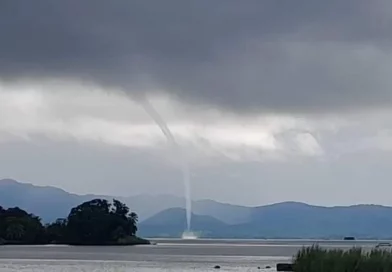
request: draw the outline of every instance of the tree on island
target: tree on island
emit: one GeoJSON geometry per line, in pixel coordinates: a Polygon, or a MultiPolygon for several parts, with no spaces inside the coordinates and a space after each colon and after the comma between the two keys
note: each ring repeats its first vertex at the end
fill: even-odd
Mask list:
{"type": "Polygon", "coordinates": [[[66,242],[67,240],[67,220],[65,219],[57,219],[56,221],[52,223],[45,226],[46,232],[46,237],[47,241],[53,243],[57,243],[66,242]]]}
{"type": "Polygon", "coordinates": [[[45,235],[45,230],[41,223],[41,219],[33,214],[29,214],[25,211],[17,207],[14,208],[4,209],[0,206],[0,238],[7,240],[11,240],[17,242],[33,243],[37,243],[41,242],[45,235]]]}
{"type": "Polygon", "coordinates": [[[104,199],[95,199],[84,203],[72,209],[67,219],[67,224],[68,238],[71,243],[96,244],[102,244],[115,243],[127,238],[135,236],[137,229],[137,217],[136,213],[131,213],[128,207],[120,201],[114,199],[112,204],[104,199]]]}
{"type": "Polygon", "coordinates": [[[93,200],[85,202],[71,209],[70,213],[66,219],[58,219],[54,222],[45,226],[42,225],[40,218],[28,213],[22,209],[16,208],[5,209],[0,206],[0,240],[7,243],[26,244],[37,244],[52,243],[90,245],[145,244],[150,242],[136,237],[138,217],[136,213],[132,212],[124,203],[114,199],[112,203],[104,199],[93,199],[93,200]]]}

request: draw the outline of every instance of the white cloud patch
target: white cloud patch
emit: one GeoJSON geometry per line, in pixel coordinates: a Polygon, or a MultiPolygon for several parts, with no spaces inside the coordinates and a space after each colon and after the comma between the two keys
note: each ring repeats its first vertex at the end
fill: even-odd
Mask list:
{"type": "MultiPolygon", "coordinates": [[[[60,82],[50,82],[38,86],[33,84],[25,85],[0,85],[0,137],[3,141],[30,140],[37,136],[59,141],[70,140],[85,142],[96,142],[127,147],[166,148],[165,139],[158,127],[144,111],[140,104],[120,92],[108,92],[93,86],[84,86],[60,82]]],[[[309,129],[310,122],[304,119],[288,116],[270,115],[242,117],[228,114],[211,109],[191,107],[164,97],[152,97],[151,102],[166,121],[180,144],[191,151],[203,156],[221,156],[234,160],[259,160],[269,158],[281,158],[287,151],[294,152],[298,155],[315,156],[320,154],[322,149],[315,138],[308,136],[303,136],[302,132],[291,134],[292,139],[280,139],[278,136],[288,130],[294,130],[309,129]],[[297,147],[287,146],[286,140],[290,140],[297,147]]]]}

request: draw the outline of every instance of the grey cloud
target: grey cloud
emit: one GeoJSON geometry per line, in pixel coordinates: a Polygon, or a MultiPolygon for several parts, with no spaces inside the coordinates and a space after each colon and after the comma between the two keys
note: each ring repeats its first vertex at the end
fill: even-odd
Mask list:
{"type": "Polygon", "coordinates": [[[386,0],[331,0],[327,1],[253,0],[242,1],[232,0],[200,0],[196,1],[166,0],[107,1],[101,0],[65,1],[38,0],[34,1],[6,0],[0,2],[0,78],[11,81],[25,77],[39,79],[50,77],[91,80],[99,84],[126,90],[135,96],[148,91],[144,84],[149,84],[181,100],[241,111],[297,111],[350,109],[360,107],[379,107],[388,106],[392,103],[391,80],[387,73],[392,56],[390,29],[392,25],[392,4],[386,0]]]}

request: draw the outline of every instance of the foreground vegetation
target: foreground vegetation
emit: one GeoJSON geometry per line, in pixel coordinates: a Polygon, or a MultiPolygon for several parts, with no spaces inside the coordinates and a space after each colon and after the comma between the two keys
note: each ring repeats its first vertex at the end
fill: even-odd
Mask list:
{"type": "Polygon", "coordinates": [[[123,245],[148,244],[149,241],[136,237],[138,217],[136,213],[130,211],[126,205],[116,199],[111,203],[103,199],[95,199],[84,203],[72,209],[66,219],[59,219],[50,224],[43,225],[40,218],[19,208],[13,208],[5,209],[0,206],[0,244],[46,244],[50,243],[59,244],[84,245],[123,245]]]}
{"type": "Polygon", "coordinates": [[[392,254],[390,251],[380,250],[374,250],[367,252],[359,248],[353,248],[349,250],[328,250],[322,249],[316,246],[302,249],[298,252],[293,261],[293,267],[295,272],[374,272],[392,272],[392,254]]]}

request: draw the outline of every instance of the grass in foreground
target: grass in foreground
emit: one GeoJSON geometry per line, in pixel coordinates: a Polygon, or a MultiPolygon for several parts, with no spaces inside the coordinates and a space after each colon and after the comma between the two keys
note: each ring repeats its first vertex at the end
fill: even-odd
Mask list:
{"type": "Polygon", "coordinates": [[[366,252],[360,248],[353,248],[349,250],[330,250],[322,249],[318,246],[314,246],[309,248],[304,248],[298,252],[293,261],[294,272],[392,272],[392,252],[383,250],[373,250],[369,252],[366,252]]]}

